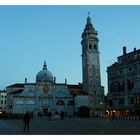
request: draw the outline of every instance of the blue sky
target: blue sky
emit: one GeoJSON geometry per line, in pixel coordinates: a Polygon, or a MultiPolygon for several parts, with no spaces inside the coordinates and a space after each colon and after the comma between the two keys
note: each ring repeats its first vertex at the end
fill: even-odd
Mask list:
{"type": "Polygon", "coordinates": [[[127,50],[128,52],[132,51],[135,46],[138,50],[140,48],[139,43],[140,45],[140,6],[0,6],[0,65],[1,63],[0,72],[0,89],[3,89],[11,84],[24,82],[26,76],[29,82],[35,82],[36,75],[42,68],[45,59],[48,66],[48,70],[51,71],[54,76],[56,76],[56,82],[63,83],[66,77],[69,84],[77,84],[78,82],[82,82],[82,71],[81,50],[82,52],[81,43],[81,35],[84,29],[86,22],[87,14],[89,11],[92,21],[93,25],[98,32],[100,56],[101,74],[102,85],[106,87],[105,88],[107,93],[107,76],[106,71],[107,67],[116,61],[117,56],[122,55],[122,47],[127,45],[127,50]]]}

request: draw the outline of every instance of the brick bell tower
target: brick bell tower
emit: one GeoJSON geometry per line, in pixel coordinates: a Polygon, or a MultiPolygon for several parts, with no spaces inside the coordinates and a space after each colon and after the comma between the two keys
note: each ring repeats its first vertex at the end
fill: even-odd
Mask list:
{"type": "Polygon", "coordinates": [[[96,109],[97,111],[99,107],[100,109],[100,105],[101,87],[100,69],[99,46],[98,45],[99,41],[97,35],[98,35],[97,31],[94,28],[91,22],[91,19],[88,12],[87,22],[85,26],[85,28],[82,34],[82,39],[81,43],[82,47],[82,68],[83,86],[83,92],[88,94],[89,103],[90,111],[90,116],[94,116],[96,113],[96,109]]]}

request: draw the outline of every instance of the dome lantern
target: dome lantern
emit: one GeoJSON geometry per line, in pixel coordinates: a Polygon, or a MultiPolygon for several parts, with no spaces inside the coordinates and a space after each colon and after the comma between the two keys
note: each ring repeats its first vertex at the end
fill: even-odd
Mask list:
{"type": "Polygon", "coordinates": [[[45,62],[44,60],[43,70],[47,70],[46,60],[45,62]]]}

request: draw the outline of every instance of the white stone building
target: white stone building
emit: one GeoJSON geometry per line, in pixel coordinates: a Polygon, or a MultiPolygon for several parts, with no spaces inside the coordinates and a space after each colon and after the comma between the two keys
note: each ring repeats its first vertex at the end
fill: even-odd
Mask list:
{"type": "Polygon", "coordinates": [[[35,113],[33,114],[38,114],[38,112],[42,113],[43,114],[47,113],[48,111],[61,113],[59,112],[63,111],[67,113],[65,114],[72,115],[74,111],[73,108],[73,95],[71,94],[70,93],[65,79],[65,83],[56,83],[55,80],[55,76],[53,79],[53,76],[51,72],[47,70],[47,66],[45,61],[44,64],[44,65],[42,70],[37,74],[36,79],[36,83],[27,83],[27,81],[26,79],[24,84],[15,84],[7,87],[7,100],[8,98],[7,105],[7,112],[18,113],[22,114],[26,112],[27,111],[35,113]]]}

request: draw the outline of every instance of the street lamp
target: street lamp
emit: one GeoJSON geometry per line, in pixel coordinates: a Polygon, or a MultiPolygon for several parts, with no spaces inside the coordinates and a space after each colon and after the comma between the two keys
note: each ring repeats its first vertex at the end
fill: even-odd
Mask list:
{"type": "Polygon", "coordinates": [[[12,104],[10,102],[9,106],[10,110],[10,115],[12,112],[12,104]]]}
{"type": "Polygon", "coordinates": [[[103,105],[102,107],[103,103],[101,102],[100,101],[101,113],[101,118],[103,115],[103,107],[102,109],[103,105]]]}

